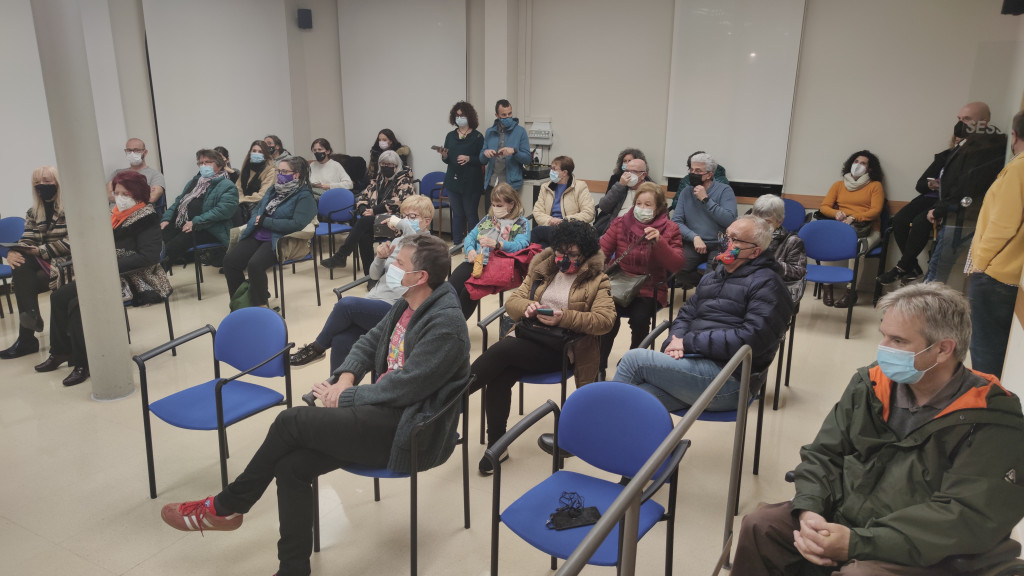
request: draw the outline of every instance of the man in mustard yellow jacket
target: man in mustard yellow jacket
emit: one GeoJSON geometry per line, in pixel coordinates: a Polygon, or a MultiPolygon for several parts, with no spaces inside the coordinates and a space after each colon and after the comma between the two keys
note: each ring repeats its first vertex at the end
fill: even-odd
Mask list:
{"type": "Polygon", "coordinates": [[[1012,123],[1011,148],[1014,157],[1001,171],[986,194],[971,247],[965,272],[969,274],[968,289],[972,320],[975,328],[970,347],[973,369],[1001,377],[1008,340],[1024,262],[1024,110],[1015,116],[1012,123]]]}

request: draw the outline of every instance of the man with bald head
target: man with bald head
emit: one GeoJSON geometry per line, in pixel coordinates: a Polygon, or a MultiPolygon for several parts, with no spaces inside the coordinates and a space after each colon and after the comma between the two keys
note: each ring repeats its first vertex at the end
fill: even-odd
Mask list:
{"type": "Polygon", "coordinates": [[[957,259],[969,249],[985,193],[1003,167],[1007,137],[990,124],[991,113],[988,105],[983,102],[971,102],[959,110],[953,136],[958,140],[939,177],[939,197],[934,207],[928,214],[928,221],[941,226],[924,281],[946,282],[957,259]]]}
{"type": "Polygon", "coordinates": [[[623,215],[632,209],[636,189],[645,182],[649,181],[647,162],[641,158],[634,158],[625,164],[625,168],[618,182],[609,188],[598,204],[598,213],[594,225],[599,236],[604,234],[613,219],[623,215]]]}
{"type": "Polygon", "coordinates": [[[114,175],[125,170],[135,171],[145,176],[150,189],[149,203],[153,204],[158,213],[162,213],[166,204],[164,197],[165,183],[164,177],[160,172],[146,164],[146,158],[148,151],[144,142],[137,138],[130,138],[126,143],[124,152],[129,163],[129,168],[123,168],[115,171],[107,185],[108,201],[113,205],[113,189],[111,183],[114,175]]]}

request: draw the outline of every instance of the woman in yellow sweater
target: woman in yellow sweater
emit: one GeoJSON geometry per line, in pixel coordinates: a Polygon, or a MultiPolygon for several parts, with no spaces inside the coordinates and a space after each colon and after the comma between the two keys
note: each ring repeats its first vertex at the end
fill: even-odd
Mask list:
{"type": "MultiPolygon", "coordinates": [[[[855,229],[859,238],[865,238],[869,249],[879,242],[880,236],[880,217],[885,199],[883,184],[884,175],[877,157],[867,149],[853,153],[844,163],[842,169],[843,178],[832,185],[821,205],[820,212],[823,217],[837,220],[850,225],[855,229]]],[[[825,305],[844,308],[854,305],[857,299],[857,293],[848,289],[839,300],[833,300],[832,285],[824,285],[823,290],[823,301],[825,305]]],[[[848,262],[836,262],[829,265],[848,266],[848,262]]]]}

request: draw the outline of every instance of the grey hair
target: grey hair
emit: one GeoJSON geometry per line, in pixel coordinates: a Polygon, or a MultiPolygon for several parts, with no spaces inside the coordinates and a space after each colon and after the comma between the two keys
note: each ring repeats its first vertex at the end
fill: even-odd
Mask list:
{"type": "Polygon", "coordinates": [[[752,207],[751,214],[758,217],[771,220],[777,222],[781,225],[785,216],[785,203],[779,196],[771,194],[766,194],[757,198],[752,207]]]}
{"type": "Polygon", "coordinates": [[[713,174],[717,170],[718,164],[716,160],[709,154],[705,153],[700,153],[693,156],[690,160],[691,164],[695,162],[704,163],[707,172],[713,174]]]}
{"type": "Polygon", "coordinates": [[[380,154],[378,161],[378,165],[385,162],[395,163],[396,167],[396,173],[403,170],[403,163],[398,153],[393,150],[386,150],[380,154]]]}
{"type": "Polygon", "coordinates": [[[929,282],[909,285],[886,295],[880,300],[878,306],[883,315],[890,310],[894,310],[909,318],[916,318],[922,320],[924,324],[923,335],[929,345],[948,338],[955,342],[954,355],[958,362],[962,362],[966,356],[970,343],[972,331],[971,315],[967,299],[958,291],[938,282],[929,282]]]}
{"type": "Polygon", "coordinates": [[[769,224],[762,218],[750,214],[746,214],[737,219],[737,221],[745,220],[751,222],[753,229],[753,237],[752,242],[762,249],[762,252],[768,248],[772,239],[772,230],[769,224]]]}

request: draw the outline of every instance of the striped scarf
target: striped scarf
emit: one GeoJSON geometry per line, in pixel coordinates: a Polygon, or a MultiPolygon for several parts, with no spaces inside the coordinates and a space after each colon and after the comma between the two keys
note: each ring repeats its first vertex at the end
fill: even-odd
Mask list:
{"type": "Polygon", "coordinates": [[[194,200],[203,196],[213,182],[226,177],[226,172],[222,170],[209,178],[199,177],[193,189],[183,197],[179,204],[175,221],[177,228],[181,229],[188,220],[188,206],[194,200]]]}

